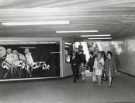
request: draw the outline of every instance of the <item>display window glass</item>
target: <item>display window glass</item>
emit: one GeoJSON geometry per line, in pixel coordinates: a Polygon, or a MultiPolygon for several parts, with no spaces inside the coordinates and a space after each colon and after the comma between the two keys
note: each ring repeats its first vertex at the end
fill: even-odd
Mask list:
{"type": "Polygon", "coordinates": [[[10,42],[10,43],[6,41],[4,44],[4,42],[0,43],[0,79],[13,79],[28,78],[32,78],[51,77],[55,77],[60,76],[60,44],[58,41],[40,42],[33,42],[29,41],[25,42],[21,41],[22,42],[10,42]]]}

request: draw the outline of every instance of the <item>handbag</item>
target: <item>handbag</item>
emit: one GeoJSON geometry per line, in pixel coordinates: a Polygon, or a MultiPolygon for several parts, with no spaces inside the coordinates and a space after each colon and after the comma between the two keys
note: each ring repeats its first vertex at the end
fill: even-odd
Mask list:
{"type": "Polygon", "coordinates": [[[92,75],[90,71],[89,70],[85,70],[85,76],[87,77],[91,77],[92,75]]]}
{"type": "Polygon", "coordinates": [[[103,70],[102,76],[102,80],[107,81],[108,77],[107,79],[107,75],[106,71],[103,70]]]}

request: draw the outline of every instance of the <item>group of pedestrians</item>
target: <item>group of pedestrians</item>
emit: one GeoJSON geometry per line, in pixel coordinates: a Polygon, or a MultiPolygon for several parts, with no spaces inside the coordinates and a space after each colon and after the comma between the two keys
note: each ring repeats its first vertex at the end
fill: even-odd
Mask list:
{"type": "Polygon", "coordinates": [[[108,81],[108,86],[111,87],[113,78],[115,72],[117,72],[115,60],[114,61],[113,55],[111,51],[103,52],[105,51],[100,51],[96,52],[92,51],[89,52],[90,56],[88,61],[86,63],[86,56],[83,52],[83,50],[80,50],[76,48],[73,52],[71,58],[71,65],[73,73],[73,78],[74,76],[73,82],[77,82],[77,80],[81,79],[82,75],[81,74],[82,71],[87,71],[85,70],[89,71],[90,74],[91,72],[91,77],[93,82],[97,82],[99,86],[100,85],[102,84],[102,80],[104,79],[108,81]]]}

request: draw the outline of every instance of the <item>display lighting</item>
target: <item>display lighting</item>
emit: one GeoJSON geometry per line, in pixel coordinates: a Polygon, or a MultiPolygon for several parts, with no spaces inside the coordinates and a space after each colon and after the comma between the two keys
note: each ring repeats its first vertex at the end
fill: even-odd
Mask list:
{"type": "Polygon", "coordinates": [[[63,44],[67,45],[71,45],[73,43],[66,42],[63,44]]]}

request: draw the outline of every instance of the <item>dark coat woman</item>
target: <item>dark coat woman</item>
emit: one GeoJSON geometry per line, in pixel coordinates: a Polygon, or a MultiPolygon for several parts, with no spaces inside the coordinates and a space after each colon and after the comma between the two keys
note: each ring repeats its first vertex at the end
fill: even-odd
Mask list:
{"type": "Polygon", "coordinates": [[[109,82],[109,87],[111,87],[112,82],[112,78],[114,73],[116,70],[116,65],[112,57],[112,54],[109,50],[107,53],[107,58],[105,62],[105,69],[109,82]]]}

